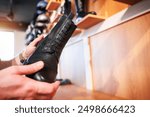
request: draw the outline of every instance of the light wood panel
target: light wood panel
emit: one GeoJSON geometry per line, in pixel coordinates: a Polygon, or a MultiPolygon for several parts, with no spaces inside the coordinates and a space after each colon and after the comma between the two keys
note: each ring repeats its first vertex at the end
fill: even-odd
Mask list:
{"type": "Polygon", "coordinates": [[[107,18],[124,9],[128,7],[129,5],[124,3],[112,0],[89,0],[88,7],[88,11],[96,11],[98,16],[101,16],[107,18]]]}
{"type": "Polygon", "coordinates": [[[83,43],[84,42],[81,41],[77,42],[69,46],[65,47],[61,56],[60,63],[60,73],[59,73],[61,78],[67,78],[71,80],[74,84],[84,87],[86,87],[85,70],[84,65],[85,67],[84,62],[84,58],[83,47],[83,43]]]}
{"type": "Polygon", "coordinates": [[[144,15],[117,26],[100,33],[90,37],[91,56],[92,62],[92,68],[94,84],[94,89],[105,93],[113,95],[130,99],[150,99],[150,95],[149,91],[150,87],[150,36],[150,13],[144,15]]]}

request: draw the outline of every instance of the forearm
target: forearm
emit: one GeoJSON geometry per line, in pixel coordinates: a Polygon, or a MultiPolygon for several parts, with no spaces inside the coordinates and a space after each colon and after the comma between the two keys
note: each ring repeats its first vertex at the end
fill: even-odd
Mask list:
{"type": "Polygon", "coordinates": [[[6,61],[1,61],[0,59],[0,70],[1,70],[8,67],[12,65],[12,60],[6,61]]]}
{"type": "MultiPolygon", "coordinates": [[[[8,67],[15,65],[22,65],[22,63],[20,61],[20,53],[19,55],[12,59],[7,61],[1,61],[0,59],[0,70],[1,70],[8,67]]],[[[22,54],[22,53],[21,52],[21,54],[22,54]]]]}

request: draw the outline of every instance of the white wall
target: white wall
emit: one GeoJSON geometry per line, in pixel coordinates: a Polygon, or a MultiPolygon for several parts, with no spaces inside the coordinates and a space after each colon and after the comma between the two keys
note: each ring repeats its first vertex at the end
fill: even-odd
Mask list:
{"type": "Polygon", "coordinates": [[[14,56],[18,55],[25,47],[25,32],[23,31],[14,31],[15,42],[14,43],[14,56]]]}
{"type": "Polygon", "coordinates": [[[0,59],[3,60],[9,60],[13,58],[14,58],[14,32],[10,31],[4,31],[0,30],[0,59]]]}

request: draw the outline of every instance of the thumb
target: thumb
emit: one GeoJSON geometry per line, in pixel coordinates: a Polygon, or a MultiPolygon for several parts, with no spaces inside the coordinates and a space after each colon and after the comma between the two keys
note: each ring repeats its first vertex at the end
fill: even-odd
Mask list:
{"type": "Polygon", "coordinates": [[[34,73],[40,70],[44,67],[44,63],[41,61],[28,65],[20,66],[16,66],[18,67],[15,71],[16,75],[17,74],[23,75],[30,74],[34,73]]]}

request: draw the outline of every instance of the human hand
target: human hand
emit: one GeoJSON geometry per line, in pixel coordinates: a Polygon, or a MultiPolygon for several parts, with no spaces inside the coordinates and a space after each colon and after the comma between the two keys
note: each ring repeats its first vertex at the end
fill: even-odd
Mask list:
{"type": "Polygon", "coordinates": [[[25,51],[22,52],[22,56],[26,59],[31,55],[32,55],[32,54],[35,50],[37,45],[44,37],[45,36],[41,35],[35,39],[26,47],[25,51]]]}
{"type": "Polygon", "coordinates": [[[42,82],[36,81],[25,76],[27,74],[31,74],[36,72],[43,68],[44,64],[42,61],[41,61],[33,64],[21,66],[15,66],[9,67],[0,71],[0,99],[52,99],[52,98],[55,94],[59,86],[59,82],[58,81],[54,83],[49,84],[49,83],[42,82]]]}

